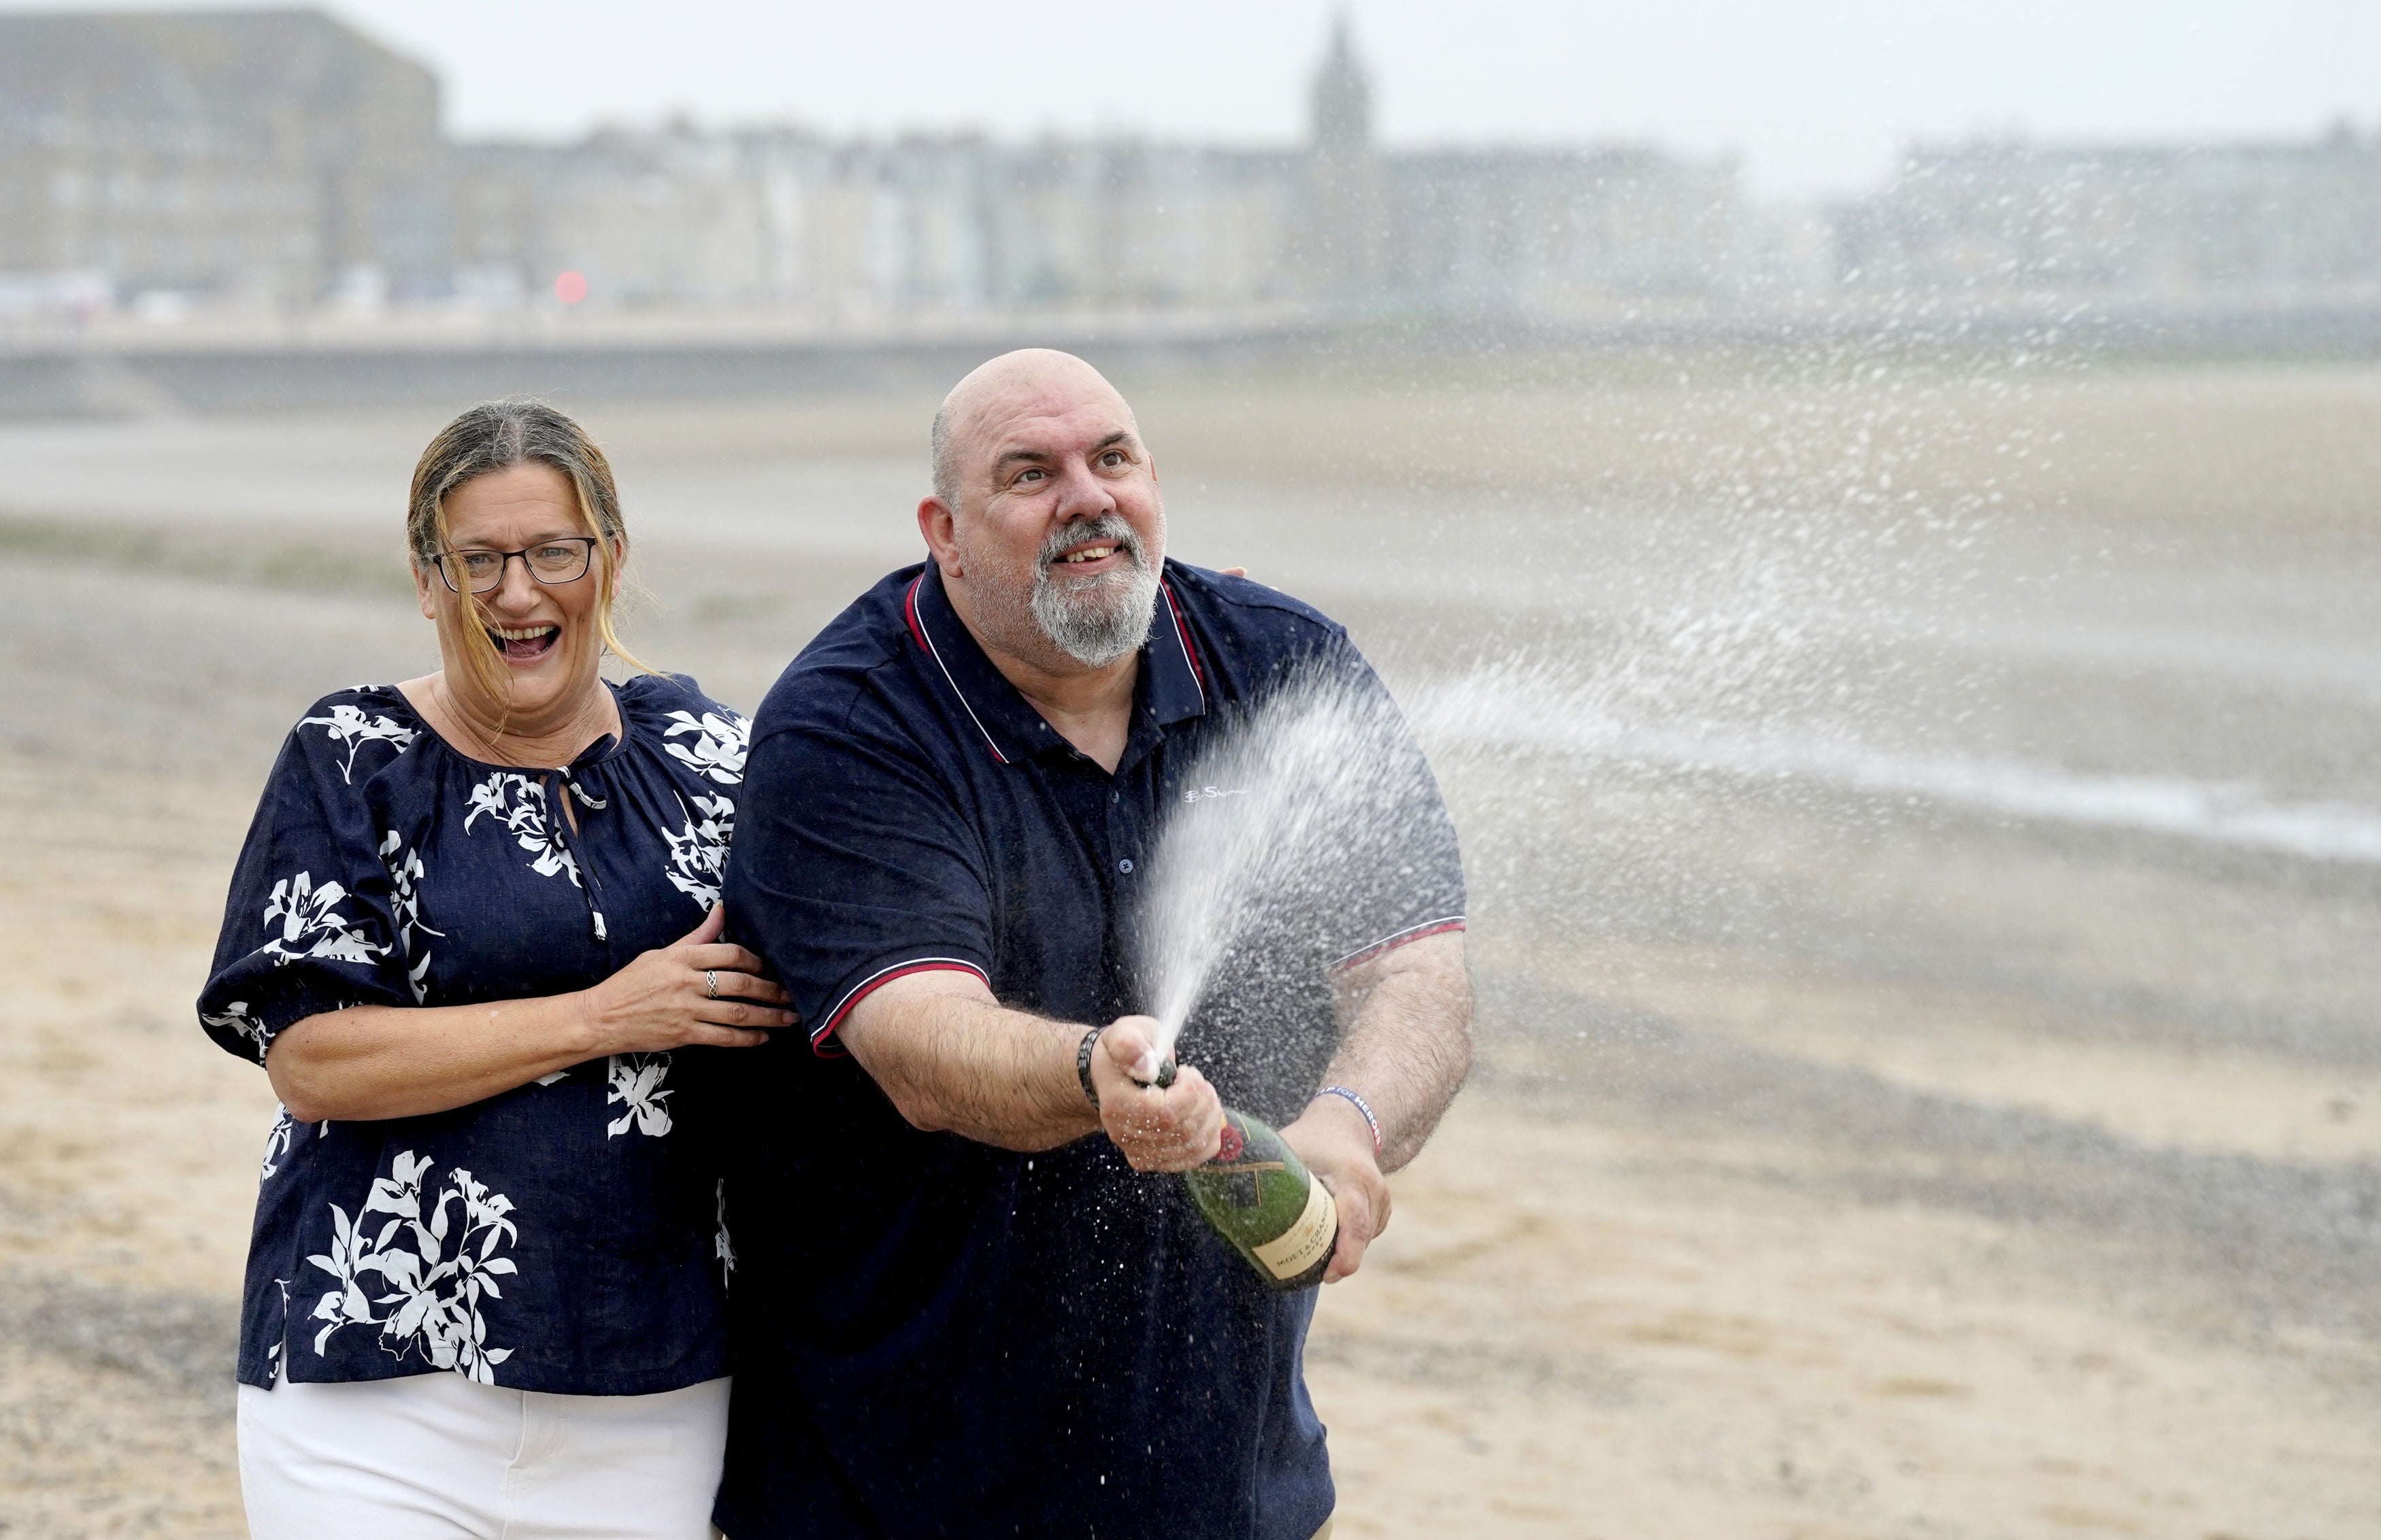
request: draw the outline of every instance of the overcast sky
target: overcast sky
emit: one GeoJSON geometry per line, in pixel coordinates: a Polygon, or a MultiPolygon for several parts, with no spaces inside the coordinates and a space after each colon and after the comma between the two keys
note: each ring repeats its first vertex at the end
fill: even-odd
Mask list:
{"type": "MultiPolygon", "coordinates": [[[[2306,137],[2343,116],[2367,135],[2381,128],[2381,0],[1359,0],[1347,6],[1375,87],[1377,126],[1389,143],[1635,138],[1697,153],[1740,153],[1759,193],[1797,195],[1856,188],[1882,177],[1904,138],[1991,132],[2167,140],[2225,136],[2306,137]]],[[[1302,130],[1305,83],[1329,29],[1330,0],[874,0],[828,5],[727,0],[338,0],[328,8],[436,67],[446,83],[449,127],[463,134],[567,135],[600,119],[647,120],[679,108],[710,122],[794,118],[836,131],[972,127],[1007,134],[1123,127],[1171,137],[1281,141],[1302,130]]]]}

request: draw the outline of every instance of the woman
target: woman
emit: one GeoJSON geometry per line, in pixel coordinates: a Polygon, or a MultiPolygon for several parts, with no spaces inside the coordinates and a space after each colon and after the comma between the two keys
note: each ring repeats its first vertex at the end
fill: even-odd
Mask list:
{"type": "Polygon", "coordinates": [[[256,1536],[706,1536],[727,1406],[721,1301],[731,1259],[716,1169],[671,1080],[674,1049],[750,1047],[794,1019],[751,952],[722,943],[718,894],[748,725],[682,679],[645,671],[615,687],[597,672],[606,648],[629,661],[610,621],[628,544],[609,465],[575,422],[543,404],[507,399],[466,410],[426,448],[414,473],[407,530],[421,614],[435,623],[441,668],[416,680],[332,694],[305,715],[283,748],[239,861],[200,1017],[221,1046],[263,1063],[286,1110],[269,1138],[247,1273],[238,1369],[239,1453],[250,1522],[256,1536]]]}

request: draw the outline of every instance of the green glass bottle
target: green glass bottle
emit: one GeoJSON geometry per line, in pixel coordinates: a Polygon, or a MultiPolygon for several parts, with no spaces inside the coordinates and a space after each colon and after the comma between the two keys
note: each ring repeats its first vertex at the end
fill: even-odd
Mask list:
{"type": "Polygon", "coordinates": [[[1268,1287],[1282,1292],[1318,1285],[1335,1251],[1337,1230],[1336,1205],[1326,1186],[1315,1179],[1276,1131],[1255,1118],[1227,1107],[1221,1148],[1209,1163],[1181,1174],[1190,1195],[1206,1221],[1248,1262],[1268,1287]]]}

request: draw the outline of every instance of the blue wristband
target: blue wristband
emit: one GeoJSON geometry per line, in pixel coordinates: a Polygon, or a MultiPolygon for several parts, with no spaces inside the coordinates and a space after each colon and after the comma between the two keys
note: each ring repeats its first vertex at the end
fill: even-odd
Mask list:
{"type": "Polygon", "coordinates": [[[1356,1107],[1366,1122],[1371,1131],[1376,1156],[1382,1152],[1382,1134],[1376,1116],[1367,1101],[1357,1092],[1345,1086],[1334,1085],[1323,1088],[1313,1099],[1319,1099],[1324,1096],[1337,1095],[1344,1098],[1356,1107]]]}

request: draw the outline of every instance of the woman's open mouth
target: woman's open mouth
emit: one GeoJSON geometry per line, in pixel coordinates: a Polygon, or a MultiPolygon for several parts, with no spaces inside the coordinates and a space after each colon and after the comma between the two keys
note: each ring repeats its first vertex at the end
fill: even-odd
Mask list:
{"type": "Polygon", "coordinates": [[[559,627],[552,623],[522,627],[491,627],[487,629],[489,637],[511,664],[532,663],[541,659],[552,650],[558,640],[559,627]]]}

